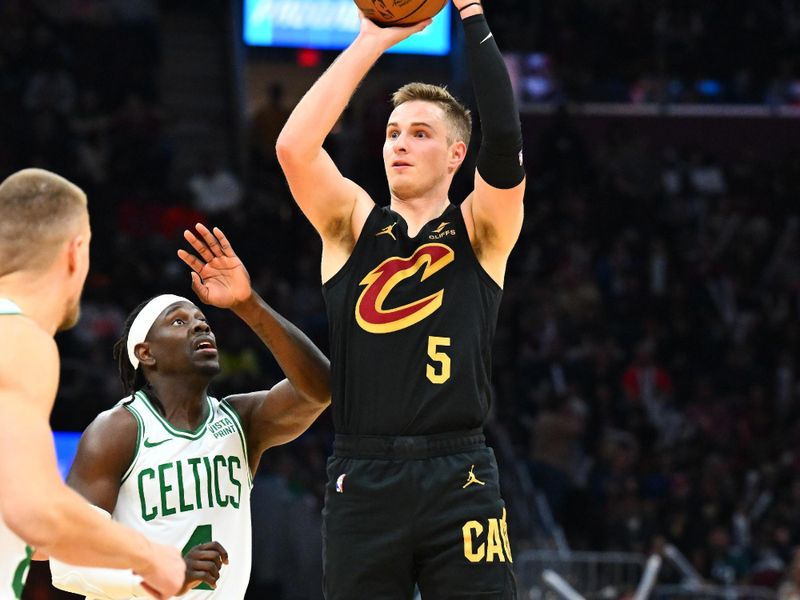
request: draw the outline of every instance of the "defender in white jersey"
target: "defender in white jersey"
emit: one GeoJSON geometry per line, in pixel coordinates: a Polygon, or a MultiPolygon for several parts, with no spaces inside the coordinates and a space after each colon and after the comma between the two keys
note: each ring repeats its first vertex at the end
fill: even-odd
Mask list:
{"type": "MultiPolygon", "coordinates": [[[[127,472],[123,475],[116,504],[112,514],[114,520],[137,529],[153,539],[183,548],[185,553],[199,544],[215,541],[227,550],[228,564],[219,570],[215,598],[240,598],[244,596],[249,580],[251,556],[250,492],[252,485],[244,430],[235,411],[226,401],[206,396],[207,417],[193,432],[172,427],[142,389],[117,404],[130,413],[138,425],[136,453],[127,472]]],[[[204,582],[181,598],[193,599],[209,598],[210,583],[204,582]]]]}
{"type": "MultiPolygon", "coordinates": [[[[0,520],[0,598],[20,598],[32,555],[32,549],[0,520]]],[[[0,320],[5,316],[22,316],[22,311],[15,303],[6,298],[0,298],[0,320]]],[[[0,331],[3,331],[4,322],[0,321],[0,331]]]]}
{"type": "Polygon", "coordinates": [[[177,549],[151,543],[141,534],[103,519],[74,492],[64,485],[58,471],[49,418],[58,387],[59,355],[52,335],[73,325],[78,321],[80,296],[88,270],[90,231],[86,197],[82,190],[58,175],[39,169],[27,169],[14,174],[0,184],[0,421],[4,425],[0,445],[0,600],[20,598],[34,546],[40,555],[47,554],[78,564],[112,567],[130,567],[145,578],[144,588],[160,599],[177,594],[183,579],[183,563],[177,549]]]}
{"type": "MultiPolygon", "coordinates": [[[[141,305],[129,316],[125,334],[115,347],[121,378],[131,396],[96,418],[83,435],[67,482],[95,505],[112,514],[113,519],[187,551],[186,587],[196,586],[183,598],[241,600],[249,582],[251,559],[250,493],[252,478],[263,452],[269,447],[288,442],[304,432],[329,403],[329,362],[309,339],[270,308],[252,289],[247,272],[221,231],[198,226],[199,237],[188,231],[184,235],[203,260],[182,250],[178,254],[192,270],[193,289],[206,304],[230,309],[247,323],[271,351],[288,378],[269,390],[235,395],[219,400],[207,394],[208,383],[220,370],[215,338],[201,310],[187,299],[169,295],[159,296],[141,305]]],[[[95,599],[138,598],[124,575],[94,570],[78,570],[51,564],[55,586],[95,599]]]]}

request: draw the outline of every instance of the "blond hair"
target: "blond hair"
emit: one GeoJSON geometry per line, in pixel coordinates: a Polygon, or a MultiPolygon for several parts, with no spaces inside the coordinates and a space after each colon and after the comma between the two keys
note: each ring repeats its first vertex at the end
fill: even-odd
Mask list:
{"type": "Polygon", "coordinates": [[[52,264],[58,250],[69,237],[78,233],[80,227],[88,217],[86,195],[81,189],[62,177],[43,169],[26,169],[11,175],[0,184],[0,276],[16,271],[43,269],[52,264]]]}
{"type": "Polygon", "coordinates": [[[430,102],[440,107],[445,112],[445,120],[449,130],[448,141],[451,143],[455,141],[463,141],[468,147],[470,141],[472,124],[470,111],[451,94],[446,87],[423,83],[415,82],[404,85],[394,93],[392,99],[394,109],[407,102],[417,100],[430,102]]]}

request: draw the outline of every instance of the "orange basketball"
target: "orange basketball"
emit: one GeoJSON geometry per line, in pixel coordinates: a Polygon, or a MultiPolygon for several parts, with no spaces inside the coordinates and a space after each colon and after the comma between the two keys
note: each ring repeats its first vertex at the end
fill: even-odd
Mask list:
{"type": "Polygon", "coordinates": [[[410,26],[432,17],[442,10],[449,0],[354,0],[359,9],[372,21],[383,26],[410,26]]]}

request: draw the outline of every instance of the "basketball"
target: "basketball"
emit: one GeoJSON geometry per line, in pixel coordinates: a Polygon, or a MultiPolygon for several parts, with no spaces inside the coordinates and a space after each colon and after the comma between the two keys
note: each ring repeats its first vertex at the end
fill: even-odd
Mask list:
{"type": "Polygon", "coordinates": [[[449,0],[354,0],[359,9],[363,12],[365,16],[374,22],[382,26],[410,26],[433,17],[442,10],[449,0]]]}

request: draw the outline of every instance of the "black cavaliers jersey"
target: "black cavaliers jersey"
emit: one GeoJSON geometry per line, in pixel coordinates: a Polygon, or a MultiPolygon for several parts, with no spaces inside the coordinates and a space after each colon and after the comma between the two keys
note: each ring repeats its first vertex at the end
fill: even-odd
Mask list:
{"type": "Polygon", "coordinates": [[[396,212],[377,206],[372,210],[348,261],[323,287],[329,321],[332,374],[332,406],[335,428],[338,433],[368,435],[422,435],[472,429],[482,426],[490,405],[491,349],[502,290],[481,267],[471,245],[460,208],[451,204],[440,217],[428,222],[414,238],[409,237],[404,219],[396,212]]]}

